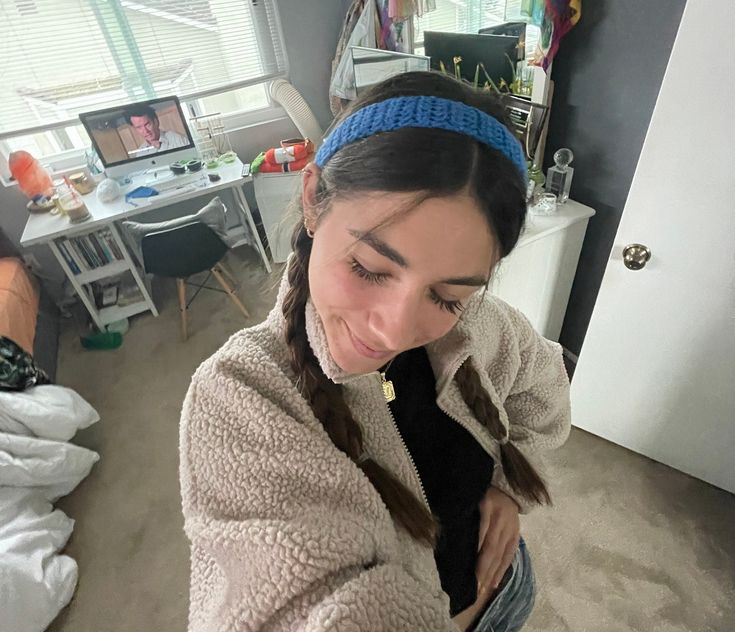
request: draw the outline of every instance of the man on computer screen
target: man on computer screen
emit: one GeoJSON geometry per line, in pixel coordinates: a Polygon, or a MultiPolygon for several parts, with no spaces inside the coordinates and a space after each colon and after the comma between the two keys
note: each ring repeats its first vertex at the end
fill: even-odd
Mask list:
{"type": "Polygon", "coordinates": [[[145,140],[138,149],[142,153],[153,153],[188,146],[189,142],[186,137],[174,131],[168,130],[161,130],[158,116],[154,109],[148,105],[135,105],[125,110],[125,119],[137,132],[145,140]]]}

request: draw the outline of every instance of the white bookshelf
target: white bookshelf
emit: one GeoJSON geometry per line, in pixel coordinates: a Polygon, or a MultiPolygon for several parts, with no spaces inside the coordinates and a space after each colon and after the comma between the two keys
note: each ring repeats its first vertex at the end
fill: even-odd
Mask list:
{"type": "Polygon", "coordinates": [[[90,314],[96,326],[101,330],[111,323],[136,314],[149,311],[157,317],[158,311],[151,297],[149,284],[144,274],[133,260],[115,224],[108,223],[86,232],[76,233],[72,236],[61,236],[48,242],[51,249],[75,290],[90,314]],[[108,278],[117,277],[129,271],[140,292],[142,300],[127,305],[113,305],[97,309],[91,289],[91,283],[108,278]]]}

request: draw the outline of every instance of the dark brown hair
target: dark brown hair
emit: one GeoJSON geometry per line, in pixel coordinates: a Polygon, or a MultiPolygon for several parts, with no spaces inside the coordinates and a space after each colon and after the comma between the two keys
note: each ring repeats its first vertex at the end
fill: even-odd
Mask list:
{"type": "MultiPolygon", "coordinates": [[[[333,199],[372,191],[395,192],[415,192],[418,198],[440,197],[466,192],[473,196],[482,210],[498,246],[499,259],[509,254],[516,244],[525,220],[526,208],[523,178],[511,161],[499,152],[465,135],[438,129],[403,128],[395,131],[377,134],[343,147],[323,167],[317,188],[318,204],[326,211],[333,199]],[[407,151],[412,155],[410,160],[404,159],[407,151]]],[[[308,270],[312,241],[307,234],[301,218],[292,235],[293,256],[287,271],[290,286],[282,306],[286,324],[286,339],[291,355],[291,365],[298,378],[299,389],[336,446],[357,463],[363,451],[362,431],[344,401],[341,387],[325,377],[307,339],[305,325],[305,307],[309,294],[308,270]]],[[[412,72],[393,77],[376,86],[344,112],[335,124],[359,108],[396,96],[427,95],[456,100],[478,108],[506,123],[504,109],[496,99],[452,78],[434,72],[412,72]]],[[[376,488],[393,516],[412,536],[431,545],[435,542],[437,523],[423,503],[389,471],[369,457],[358,464],[376,488]]],[[[478,419],[496,440],[502,440],[506,433],[498,413],[471,362],[467,361],[457,372],[455,379],[465,401],[478,419]]],[[[550,503],[546,485],[518,449],[509,442],[501,446],[502,465],[510,486],[520,496],[535,503],[550,503]]]]}

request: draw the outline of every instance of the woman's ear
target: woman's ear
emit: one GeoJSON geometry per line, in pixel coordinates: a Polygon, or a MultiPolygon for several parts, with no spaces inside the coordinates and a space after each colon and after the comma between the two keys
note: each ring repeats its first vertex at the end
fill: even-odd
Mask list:
{"type": "Polygon", "coordinates": [[[318,215],[318,186],[321,169],[312,162],[307,165],[302,171],[302,189],[301,194],[305,225],[309,230],[314,231],[316,227],[316,222],[318,215]]]}

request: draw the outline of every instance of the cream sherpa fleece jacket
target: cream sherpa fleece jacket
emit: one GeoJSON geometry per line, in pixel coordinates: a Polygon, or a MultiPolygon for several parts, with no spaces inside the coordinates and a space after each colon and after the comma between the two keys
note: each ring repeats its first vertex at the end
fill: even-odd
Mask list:
{"type": "MultiPolygon", "coordinates": [[[[285,322],[280,309],[289,284],[284,274],[275,308],[263,323],[236,333],[196,371],[183,406],[180,435],[180,473],[185,530],[191,542],[190,631],[301,630],[384,630],[457,631],[449,615],[449,597],[442,591],[432,550],[416,542],[394,522],[378,493],[360,469],[334,445],[296,388],[284,339],[285,322]]],[[[500,462],[497,444],[469,410],[452,378],[460,365],[470,356],[515,445],[537,463],[539,453],[563,444],[570,430],[569,385],[559,345],[539,336],[520,312],[492,296],[476,294],[451,332],[426,347],[437,380],[437,405],[469,431],[496,461],[492,484],[510,493],[500,462]]],[[[324,329],[312,303],[306,303],[307,339],[327,377],[343,385],[346,402],[363,429],[365,449],[377,461],[390,469],[421,499],[421,485],[385,403],[379,374],[346,375],[329,355],[324,329]]]]}

